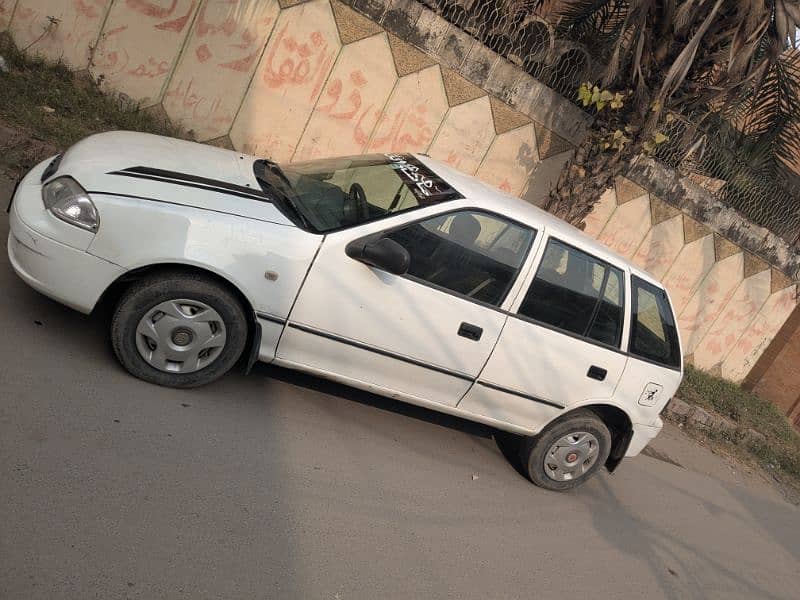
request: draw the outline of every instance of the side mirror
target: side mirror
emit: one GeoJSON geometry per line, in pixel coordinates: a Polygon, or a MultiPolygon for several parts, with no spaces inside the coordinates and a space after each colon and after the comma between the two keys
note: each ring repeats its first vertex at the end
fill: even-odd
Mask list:
{"type": "Polygon", "coordinates": [[[400,244],[389,238],[364,238],[352,241],[346,246],[345,251],[349,257],[371,266],[381,269],[396,275],[403,275],[409,270],[411,260],[409,252],[400,244]]]}

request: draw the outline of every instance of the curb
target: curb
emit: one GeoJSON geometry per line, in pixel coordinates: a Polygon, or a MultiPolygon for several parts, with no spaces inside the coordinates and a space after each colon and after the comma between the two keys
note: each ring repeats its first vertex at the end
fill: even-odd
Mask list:
{"type": "Polygon", "coordinates": [[[682,424],[689,424],[707,430],[714,430],[732,437],[738,438],[747,443],[761,445],[767,442],[765,435],[751,428],[743,429],[735,422],[719,414],[685,402],[674,396],[668,403],[663,411],[663,415],[670,420],[682,424]]]}

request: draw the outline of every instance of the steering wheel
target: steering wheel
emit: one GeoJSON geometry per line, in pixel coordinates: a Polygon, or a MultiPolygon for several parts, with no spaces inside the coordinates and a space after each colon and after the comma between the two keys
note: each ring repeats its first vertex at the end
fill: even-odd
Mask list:
{"type": "Polygon", "coordinates": [[[369,207],[364,189],[359,183],[355,182],[351,184],[349,191],[349,195],[355,204],[357,216],[359,221],[366,221],[369,217],[369,207]]]}

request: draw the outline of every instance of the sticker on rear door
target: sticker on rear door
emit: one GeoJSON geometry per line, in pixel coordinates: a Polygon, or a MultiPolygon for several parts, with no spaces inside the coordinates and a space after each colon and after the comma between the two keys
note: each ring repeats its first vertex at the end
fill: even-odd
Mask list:
{"type": "Polygon", "coordinates": [[[663,385],[651,382],[646,385],[642,394],[639,400],[639,404],[645,406],[653,406],[657,404],[660,398],[663,389],[663,385]]]}

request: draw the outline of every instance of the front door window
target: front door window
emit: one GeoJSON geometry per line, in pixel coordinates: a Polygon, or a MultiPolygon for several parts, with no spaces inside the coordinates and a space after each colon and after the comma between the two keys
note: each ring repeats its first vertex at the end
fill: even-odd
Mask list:
{"type": "Polygon", "coordinates": [[[501,304],[513,284],[527,254],[535,235],[533,230],[496,215],[476,210],[463,210],[449,213],[407,225],[384,234],[405,247],[411,256],[411,264],[408,274],[412,278],[478,301],[497,306],[501,304]]]}

